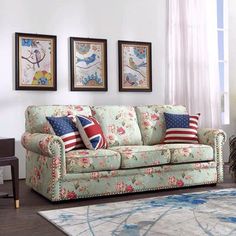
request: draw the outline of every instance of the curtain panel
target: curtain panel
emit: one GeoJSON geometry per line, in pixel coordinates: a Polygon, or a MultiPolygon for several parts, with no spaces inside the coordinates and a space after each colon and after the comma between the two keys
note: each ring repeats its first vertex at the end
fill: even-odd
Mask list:
{"type": "Polygon", "coordinates": [[[218,49],[217,26],[217,9],[216,0],[168,0],[167,29],[167,69],[166,92],[166,103],[171,104],[180,104],[185,105],[191,114],[197,113],[201,113],[200,122],[201,126],[212,128],[219,128],[221,124],[221,118],[220,87],[218,61],[218,49]]]}

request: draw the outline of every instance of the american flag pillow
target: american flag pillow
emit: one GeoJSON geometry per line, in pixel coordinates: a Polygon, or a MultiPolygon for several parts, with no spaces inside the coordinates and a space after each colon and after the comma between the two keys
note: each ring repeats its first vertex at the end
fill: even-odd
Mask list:
{"type": "Polygon", "coordinates": [[[81,115],[78,115],[77,118],[77,126],[78,128],[84,143],[87,148],[90,149],[95,150],[101,148],[107,148],[107,142],[104,135],[99,123],[98,122],[94,117],[90,116],[89,117],[81,115]]]}
{"type": "Polygon", "coordinates": [[[198,123],[200,115],[200,114],[193,115],[183,114],[176,114],[164,113],[165,120],[166,124],[166,132],[165,136],[164,143],[198,143],[197,131],[198,127],[198,123]]]}
{"type": "Polygon", "coordinates": [[[46,118],[52,127],[54,132],[56,135],[61,137],[65,145],[65,151],[67,152],[74,149],[78,148],[82,148],[85,146],[84,145],[78,130],[74,122],[73,121],[73,117],[64,116],[62,117],[46,117],[46,118]]]}

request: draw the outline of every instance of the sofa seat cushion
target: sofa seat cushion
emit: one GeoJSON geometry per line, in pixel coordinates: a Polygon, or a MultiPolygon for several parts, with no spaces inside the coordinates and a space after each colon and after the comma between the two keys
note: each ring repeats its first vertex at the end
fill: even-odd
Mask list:
{"type": "Polygon", "coordinates": [[[156,166],[164,164],[170,163],[170,152],[169,150],[164,148],[157,145],[153,146],[127,146],[111,147],[110,149],[120,153],[121,155],[121,168],[133,168],[151,166],[156,166]]]}
{"type": "Polygon", "coordinates": [[[211,146],[200,144],[165,144],[163,145],[155,145],[157,146],[161,146],[166,149],[169,149],[171,154],[171,163],[188,163],[195,162],[208,161],[212,161],[214,158],[213,152],[213,148],[211,146]]]}
{"type": "Polygon", "coordinates": [[[121,162],[121,156],[118,152],[111,150],[103,149],[91,150],[85,149],[82,149],[78,150],[73,150],[67,153],[66,154],[66,165],[67,173],[82,173],[96,171],[111,170],[115,170],[120,168],[121,162]]]}

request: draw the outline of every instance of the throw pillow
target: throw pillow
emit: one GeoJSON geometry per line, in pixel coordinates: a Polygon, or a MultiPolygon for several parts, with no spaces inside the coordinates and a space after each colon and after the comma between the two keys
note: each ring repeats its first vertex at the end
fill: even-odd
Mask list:
{"type": "Polygon", "coordinates": [[[86,147],[89,149],[95,150],[99,148],[107,148],[107,142],[104,135],[102,130],[98,122],[94,117],[90,116],[89,117],[81,115],[78,115],[77,118],[77,126],[81,135],[83,141],[86,147]]]}
{"type": "Polygon", "coordinates": [[[166,123],[166,132],[165,136],[164,143],[198,143],[197,131],[198,127],[198,122],[200,114],[193,115],[183,114],[176,114],[164,113],[164,115],[166,123]]]}
{"type": "Polygon", "coordinates": [[[49,123],[52,127],[55,134],[56,135],[61,137],[65,145],[65,151],[67,152],[76,148],[82,148],[85,146],[84,145],[78,130],[75,124],[72,119],[72,117],[64,116],[62,117],[46,117],[49,123]]]}

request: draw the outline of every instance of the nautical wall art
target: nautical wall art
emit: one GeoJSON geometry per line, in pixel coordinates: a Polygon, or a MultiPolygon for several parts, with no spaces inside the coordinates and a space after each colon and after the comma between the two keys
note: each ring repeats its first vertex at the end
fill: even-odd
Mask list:
{"type": "Polygon", "coordinates": [[[125,91],[134,92],[138,91],[145,92],[152,92],[152,76],[151,53],[151,43],[147,42],[142,42],[122,41],[118,41],[119,68],[119,91],[125,91]]]}
{"type": "Polygon", "coordinates": [[[16,56],[15,60],[16,70],[15,69],[16,75],[16,90],[57,90],[56,61],[56,36],[48,35],[33,34],[19,33],[15,33],[15,50],[16,56]]]}
{"type": "Polygon", "coordinates": [[[107,91],[107,41],[108,40],[104,39],[78,38],[72,37],[70,39],[70,47],[71,69],[71,91],[107,91]]]}

